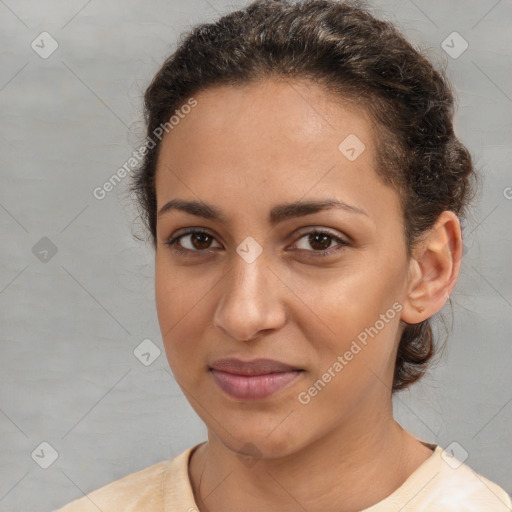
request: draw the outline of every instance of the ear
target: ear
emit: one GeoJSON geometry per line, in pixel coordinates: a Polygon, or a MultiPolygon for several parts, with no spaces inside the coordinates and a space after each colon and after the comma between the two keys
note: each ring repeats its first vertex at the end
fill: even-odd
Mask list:
{"type": "Polygon", "coordinates": [[[428,318],[438,312],[444,306],[456,283],[459,274],[463,248],[461,228],[458,217],[452,211],[444,211],[438,218],[435,224],[414,248],[410,262],[407,295],[404,301],[401,319],[408,324],[416,324],[428,318]]]}

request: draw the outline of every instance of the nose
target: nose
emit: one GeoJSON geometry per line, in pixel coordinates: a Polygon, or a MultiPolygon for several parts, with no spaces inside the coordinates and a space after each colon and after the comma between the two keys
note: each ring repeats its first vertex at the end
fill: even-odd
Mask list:
{"type": "Polygon", "coordinates": [[[214,326],[221,329],[232,338],[241,341],[247,341],[257,337],[263,332],[281,328],[286,323],[286,311],[284,303],[279,294],[286,288],[269,267],[262,254],[250,264],[236,254],[234,260],[232,268],[221,282],[221,297],[215,311],[213,322],[214,326]]]}

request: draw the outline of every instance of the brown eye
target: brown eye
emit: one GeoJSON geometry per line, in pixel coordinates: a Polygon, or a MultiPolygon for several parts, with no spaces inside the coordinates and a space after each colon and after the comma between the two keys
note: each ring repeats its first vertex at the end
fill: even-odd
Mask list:
{"type": "Polygon", "coordinates": [[[313,249],[321,250],[325,250],[329,248],[332,242],[332,237],[323,233],[314,233],[308,235],[308,242],[313,249]]]}
{"type": "Polygon", "coordinates": [[[208,248],[210,245],[212,240],[213,240],[211,236],[204,233],[196,233],[198,234],[194,234],[188,235],[191,237],[191,241],[194,248],[199,250],[208,248]]]}
{"type": "Polygon", "coordinates": [[[215,240],[215,238],[207,232],[200,230],[190,230],[166,242],[174,251],[182,253],[188,252],[191,253],[201,253],[208,249],[212,248],[212,244],[215,240]]]}
{"type": "Polygon", "coordinates": [[[329,232],[325,231],[312,231],[303,235],[296,244],[296,248],[312,253],[315,256],[323,256],[332,254],[342,249],[350,243],[329,232]]]}

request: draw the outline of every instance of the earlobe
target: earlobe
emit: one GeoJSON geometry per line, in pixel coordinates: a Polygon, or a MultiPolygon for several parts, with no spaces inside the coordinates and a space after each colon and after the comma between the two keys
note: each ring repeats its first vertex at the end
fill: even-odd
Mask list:
{"type": "Polygon", "coordinates": [[[452,211],[444,211],[439,217],[434,226],[414,249],[410,263],[407,295],[402,312],[401,318],[405,323],[414,324],[421,322],[438,312],[444,306],[456,283],[459,273],[462,254],[462,237],[459,219],[452,211]]]}

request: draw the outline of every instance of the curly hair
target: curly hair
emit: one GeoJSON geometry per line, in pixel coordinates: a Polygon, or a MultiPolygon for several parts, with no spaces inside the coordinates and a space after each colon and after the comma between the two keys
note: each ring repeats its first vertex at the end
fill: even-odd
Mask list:
{"type": "MultiPolygon", "coordinates": [[[[453,129],[454,93],[443,72],[435,69],[431,62],[408,42],[392,23],[378,19],[359,3],[330,0],[256,0],[246,7],[223,16],[215,22],[197,25],[183,35],[176,50],[167,58],[144,94],[144,112],[148,137],[194,94],[217,85],[243,85],[272,77],[310,80],[344,100],[350,100],[370,114],[377,136],[377,173],[387,185],[395,187],[400,195],[408,257],[412,256],[412,248],[433,225],[444,210],[451,210],[462,220],[474,192],[473,180],[476,176],[469,152],[456,136],[453,129]]],[[[431,322],[427,319],[417,324],[408,324],[404,327],[398,347],[392,391],[405,388],[424,374],[434,353],[434,339],[431,322]]],[[[132,187],[144,223],[156,248],[156,213],[155,170],[160,146],[159,142],[145,148],[144,158],[133,176],[132,187]]]]}

